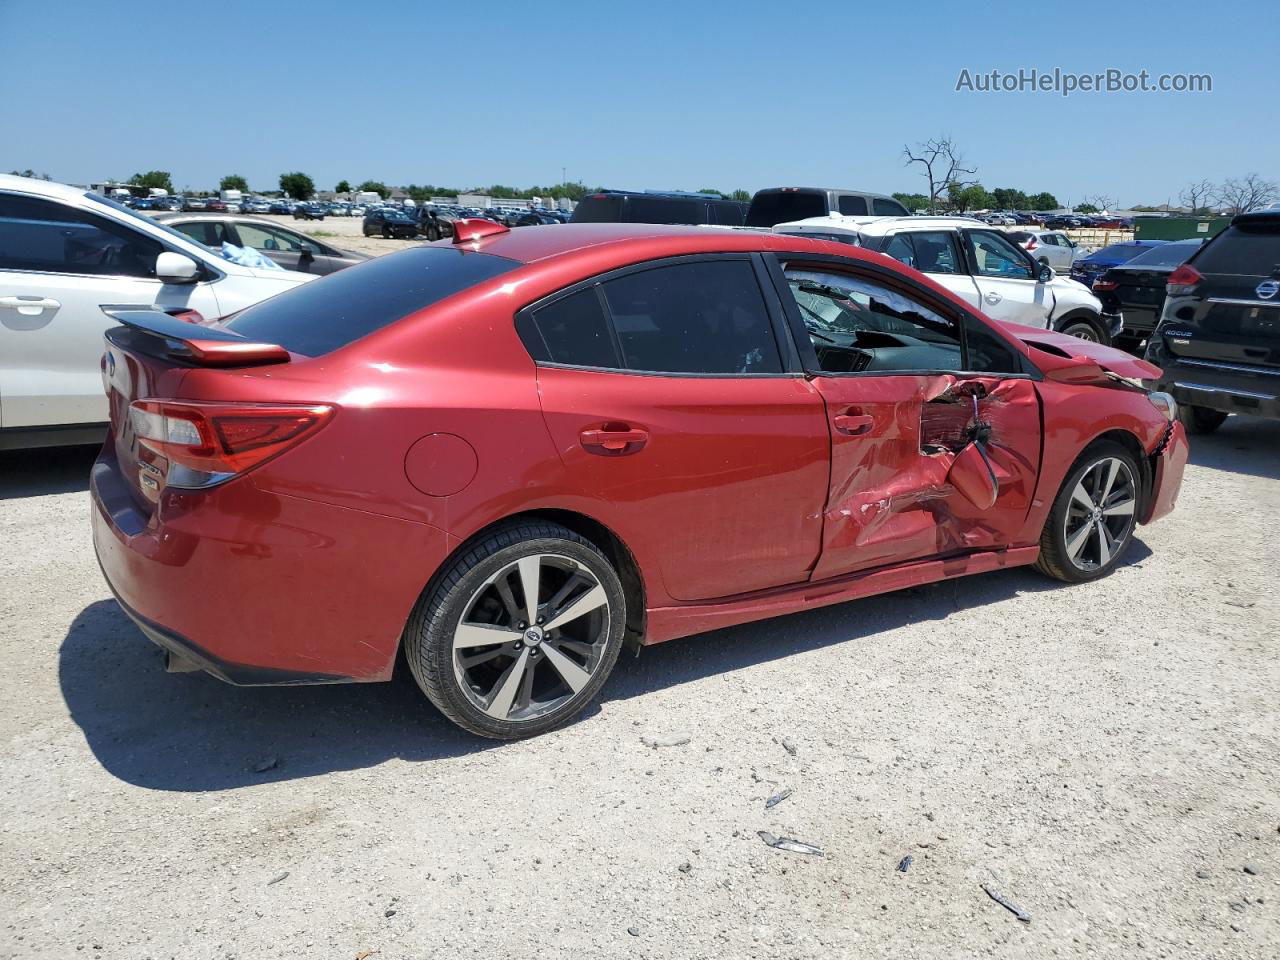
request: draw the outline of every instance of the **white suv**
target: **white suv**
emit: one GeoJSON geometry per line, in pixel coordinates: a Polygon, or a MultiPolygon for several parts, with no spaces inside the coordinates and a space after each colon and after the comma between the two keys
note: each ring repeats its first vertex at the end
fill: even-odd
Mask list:
{"type": "Polygon", "coordinates": [[[316,277],[294,271],[253,269],[231,263],[186,236],[128,208],[71,186],[0,174],[0,449],[95,442],[103,437],[109,412],[102,382],[103,330],[116,324],[100,309],[103,304],[146,305],[172,311],[194,311],[206,319],[217,319],[316,277]]]}
{"type": "Polygon", "coordinates": [[[1057,277],[1052,268],[1037,262],[1002,231],[976,219],[957,217],[883,217],[861,218],[833,215],[777,224],[773,232],[801,235],[855,244],[887,255],[927,274],[930,278],[993,319],[1058,331],[1087,340],[1109,344],[1124,326],[1120,314],[1103,315],[1101,302],[1083,285],[1069,278],[1057,277]]]}

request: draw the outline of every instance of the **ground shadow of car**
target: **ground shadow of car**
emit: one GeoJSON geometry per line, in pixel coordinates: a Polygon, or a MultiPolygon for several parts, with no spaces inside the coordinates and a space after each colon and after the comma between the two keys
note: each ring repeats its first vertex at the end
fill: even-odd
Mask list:
{"type": "Polygon", "coordinates": [[[90,471],[101,445],[52,447],[4,451],[0,452],[0,500],[76,492],[88,489],[90,471]]]}
{"type": "MultiPolygon", "coordinates": [[[[427,761],[482,751],[499,745],[465,733],[434,711],[402,668],[390,684],[304,687],[236,688],[202,674],[166,674],[159,649],[148,643],[113,601],[99,601],[84,609],[70,627],[60,651],[59,678],[65,702],[98,761],[115,777],[145,788],[178,791],[212,791],[372,766],[392,758],[427,761]],[[258,773],[254,766],[275,760],[277,764],[258,773]]],[[[644,649],[638,658],[625,652],[601,696],[601,702],[632,698],[706,677],[840,643],[867,641],[878,633],[915,622],[945,618],[1026,592],[1067,588],[1024,568],[955,580],[713,632],[644,649]]],[[[1139,540],[1134,542],[1128,561],[1139,562],[1151,553],[1139,540]]]]}
{"type": "Polygon", "coordinates": [[[1233,414],[1214,433],[1191,437],[1190,463],[1197,466],[1233,473],[1280,480],[1280,421],[1233,414]]]}

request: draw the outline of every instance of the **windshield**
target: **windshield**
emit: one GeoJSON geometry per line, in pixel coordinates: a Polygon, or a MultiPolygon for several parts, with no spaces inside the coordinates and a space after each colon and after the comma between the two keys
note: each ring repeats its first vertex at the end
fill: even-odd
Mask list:
{"type": "Polygon", "coordinates": [[[1194,253],[1204,241],[1198,240],[1193,241],[1169,243],[1148,250],[1128,261],[1128,266],[1176,266],[1182,263],[1194,253]]]}

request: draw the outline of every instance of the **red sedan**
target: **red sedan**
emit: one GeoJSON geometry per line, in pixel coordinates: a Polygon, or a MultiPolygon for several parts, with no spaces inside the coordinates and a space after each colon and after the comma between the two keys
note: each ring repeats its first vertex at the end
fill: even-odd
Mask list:
{"type": "Polygon", "coordinates": [[[422,245],[328,276],[213,325],[117,307],[103,362],[113,430],[92,472],[94,542],[102,568],[121,605],[178,669],[202,669],[236,684],[388,680],[400,650],[428,698],[450,719],[480,735],[514,739],[565,723],[601,689],[625,641],[648,643],[966,574],[1029,563],[1068,583],[1099,579],[1119,564],[1136,528],[1172,510],[1189,448],[1171,399],[1136,385],[1158,371],[1119,351],[1040,330],[996,324],[897,260],[836,243],[748,231],[600,224],[511,231],[488,221],[460,221],[454,240],[422,245]]]}

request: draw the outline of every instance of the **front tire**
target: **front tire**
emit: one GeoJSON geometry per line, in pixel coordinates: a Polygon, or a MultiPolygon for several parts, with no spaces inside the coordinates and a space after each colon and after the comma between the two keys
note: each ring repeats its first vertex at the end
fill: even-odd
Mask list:
{"type": "Polygon", "coordinates": [[[1106,576],[1115,569],[1132,539],[1138,508],[1141,474],[1132,454],[1118,443],[1104,440],[1092,444],[1078,459],[1059,491],[1042,532],[1037,568],[1048,576],[1070,583],[1088,582],[1106,576]]]}
{"type": "Polygon", "coordinates": [[[1225,421],[1228,413],[1198,406],[1178,404],[1178,418],[1188,433],[1197,435],[1211,433],[1218,429],[1225,421]]]}
{"type": "Polygon", "coordinates": [[[564,527],[547,522],[521,522],[497,528],[463,550],[438,576],[420,600],[405,630],[405,655],[414,676],[426,696],[445,716],[471,733],[496,739],[516,739],[544,733],[571,720],[596,696],[614,666],[623,641],[627,604],[618,574],[598,547],[564,527]]]}
{"type": "Polygon", "coordinates": [[[1065,317],[1058,327],[1058,331],[1067,335],[1090,342],[1106,344],[1108,339],[1102,332],[1099,326],[1090,317],[1083,315],[1065,317]]]}

